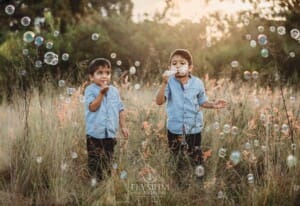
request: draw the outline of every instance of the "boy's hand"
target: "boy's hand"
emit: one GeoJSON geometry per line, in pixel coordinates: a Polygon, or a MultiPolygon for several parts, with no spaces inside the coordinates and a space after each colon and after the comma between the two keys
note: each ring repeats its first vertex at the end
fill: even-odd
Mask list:
{"type": "Polygon", "coordinates": [[[175,72],[169,70],[165,70],[162,76],[163,77],[163,81],[164,83],[168,83],[168,80],[171,75],[176,73],[177,72],[173,73],[175,72]]]}
{"type": "Polygon", "coordinates": [[[121,129],[122,133],[125,138],[128,139],[129,133],[128,129],[124,127],[122,128],[121,129]]]}
{"type": "Polygon", "coordinates": [[[226,107],[227,103],[225,100],[219,100],[214,103],[214,108],[218,109],[226,107]]]}
{"type": "Polygon", "coordinates": [[[109,89],[109,87],[110,86],[107,85],[103,86],[101,90],[101,94],[105,95],[109,89]]]}

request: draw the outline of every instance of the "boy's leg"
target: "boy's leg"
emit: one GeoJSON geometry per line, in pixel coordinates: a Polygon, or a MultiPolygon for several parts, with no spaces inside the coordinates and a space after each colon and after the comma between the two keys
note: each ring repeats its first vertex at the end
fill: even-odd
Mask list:
{"type": "Polygon", "coordinates": [[[186,140],[188,145],[188,153],[191,160],[192,165],[198,165],[202,164],[203,159],[202,155],[201,146],[201,133],[198,133],[194,134],[190,134],[186,136],[186,140]]]}
{"type": "Polygon", "coordinates": [[[100,139],[94,138],[88,135],[87,136],[87,143],[88,161],[88,169],[91,176],[96,175],[97,175],[100,180],[102,179],[101,163],[100,158],[102,152],[103,154],[103,146],[102,139],[100,139]]]}
{"type": "Polygon", "coordinates": [[[107,138],[103,139],[103,147],[104,151],[102,155],[101,156],[101,164],[102,170],[107,172],[110,173],[111,166],[111,162],[113,158],[114,150],[114,148],[117,143],[116,139],[114,138],[107,138]]]}

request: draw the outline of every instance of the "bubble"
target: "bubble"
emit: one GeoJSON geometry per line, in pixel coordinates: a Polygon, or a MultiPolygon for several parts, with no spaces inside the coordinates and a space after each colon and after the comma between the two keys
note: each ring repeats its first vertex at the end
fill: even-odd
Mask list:
{"type": "Polygon", "coordinates": [[[78,158],[78,154],[75,152],[71,152],[71,155],[72,159],[77,159],[78,158]]]}
{"type": "Polygon", "coordinates": [[[56,53],[49,51],[50,52],[46,52],[44,55],[44,63],[48,64],[49,65],[56,65],[58,62],[58,55],[56,53]]]}
{"type": "Polygon", "coordinates": [[[289,131],[289,126],[286,124],[282,124],[281,128],[281,132],[284,133],[288,133],[289,131]]]}
{"type": "Polygon", "coordinates": [[[91,182],[90,183],[92,187],[95,187],[97,184],[97,179],[95,178],[91,178],[91,182]]]}
{"type": "Polygon", "coordinates": [[[253,48],[254,48],[258,45],[257,44],[256,40],[251,40],[250,42],[250,46],[253,48]]]}
{"type": "Polygon", "coordinates": [[[132,75],[136,73],[136,68],[133,66],[131,66],[129,70],[129,73],[132,75]]]}
{"type": "Polygon", "coordinates": [[[289,100],[290,100],[291,103],[295,103],[296,101],[296,100],[295,96],[290,96],[289,100]]]}
{"type": "Polygon", "coordinates": [[[55,30],[53,33],[53,35],[54,37],[58,37],[60,33],[58,30],[55,30]]]}
{"type": "Polygon", "coordinates": [[[126,179],[128,175],[128,174],[124,169],[122,172],[121,170],[120,177],[122,179],[126,179]]]}
{"type": "Polygon", "coordinates": [[[71,102],[71,98],[70,97],[66,97],[65,100],[65,101],[66,104],[70,104],[71,102]]]}
{"type": "Polygon", "coordinates": [[[23,40],[24,42],[29,43],[33,42],[35,37],[35,33],[31,31],[28,31],[24,33],[23,36],[23,40]]]}
{"type": "Polygon", "coordinates": [[[197,167],[196,165],[195,171],[195,175],[198,177],[203,177],[205,173],[205,170],[203,166],[202,165],[198,165],[197,167]]]}
{"type": "Polygon", "coordinates": [[[252,73],[252,77],[254,80],[258,79],[259,75],[259,74],[257,71],[253,71],[252,73]]]}
{"type": "Polygon", "coordinates": [[[243,21],[246,26],[249,25],[250,21],[249,19],[244,19],[244,21],[243,21]]]}
{"type": "Polygon", "coordinates": [[[72,87],[66,89],[66,91],[67,95],[70,96],[71,96],[75,93],[76,89],[74,88],[70,88],[72,87]]]}
{"type": "Polygon", "coordinates": [[[62,56],[62,60],[64,61],[68,61],[69,59],[69,54],[67,53],[63,53],[62,56]]]}
{"type": "Polygon", "coordinates": [[[248,71],[244,71],[244,72],[243,76],[245,80],[250,80],[251,78],[251,73],[248,71]]]}
{"type": "Polygon", "coordinates": [[[46,48],[48,49],[52,49],[54,44],[53,43],[52,41],[48,41],[46,44],[46,48]]]}
{"type": "Polygon", "coordinates": [[[266,120],[266,115],[262,113],[260,115],[260,120],[263,122],[267,121],[266,120]]]}
{"type": "Polygon", "coordinates": [[[260,53],[261,53],[261,56],[265,58],[269,57],[269,50],[265,48],[263,48],[260,53]]]}
{"type": "Polygon", "coordinates": [[[287,166],[290,168],[295,167],[297,164],[297,158],[293,155],[289,155],[286,160],[287,166]]]}
{"type": "Polygon", "coordinates": [[[246,34],[246,36],[245,36],[247,40],[251,40],[251,38],[252,38],[250,34],[246,34]]]}
{"type": "Polygon", "coordinates": [[[122,61],[121,60],[117,60],[116,64],[119,66],[123,65],[122,64],[122,61]]]}
{"type": "Polygon", "coordinates": [[[230,133],[231,127],[229,124],[225,124],[223,127],[223,132],[226,134],[230,133]]]}
{"type": "Polygon", "coordinates": [[[36,36],[34,42],[35,45],[37,46],[41,46],[43,44],[44,40],[45,39],[41,36],[36,36]]]}
{"type": "Polygon", "coordinates": [[[141,85],[137,83],[137,84],[134,85],[134,89],[137,90],[139,90],[141,87],[141,85]]]}
{"type": "Polygon", "coordinates": [[[5,7],[5,13],[9,15],[10,15],[14,14],[15,10],[15,9],[14,5],[10,5],[12,4],[8,5],[5,7]]]}
{"type": "Polygon", "coordinates": [[[291,149],[294,150],[296,150],[296,146],[297,147],[295,143],[292,143],[291,145],[291,149]]]}
{"type": "Polygon", "coordinates": [[[62,171],[66,171],[68,167],[67,163],[63,163],[65,162],[61,163],[60,167],[62,171]]]}
{"type": "Polygon", "coordinates": [[[273,130],[276,132],[279,132],[279,128],[280,129],[278,124],[274,124],[273,126],[273,130]]]}
{"type": "Polygon", "coordinates": [[[260,105],[260,101],[256,96],[255,98],[254,96],[253,101],[255,105],[255,106],[259,106],[260,105]]]}
{"type": "Polygon", "coordinates": [[[23,49],[22,52],[24,56],[27,56],[29,54],[29,50],[27,49],[23,49]]]}
{"type": "Polygon", "coordinates": [[[283,26],[279,26],[277,29],[277,33],[280,35],[285,35],[286,33],[286,28],[283,26]]]}
{"type": "Polygon", "coordinates": [[[117,56],[117,54],[113,52],[113,53],[110,54],[111,59],[115,59],[117,56]]]}
{"type": "Polygon", "coordinates": [[[295,53],[296,52],[289,52],[289,56],[292,58],[294,58],[296,56],[295,53]]]}
{"type": "Polygon", "coordinates": [[[22,17],[21,20],[21,24],[26,27],[30,25],[31,21],[30,17],[26,16],[24,17],[22,17]]]}
{"type": "Polygon", "coordinates": [[[36,159],[36,161],[38,164],[42,163],[43,158],[40,156],[39,155],[36,159]]]}
{"type": "Polygon", "coordinates": [[[298,40],[300,37],[300,31],[297,29],[295,28],[291,30],[290,33],[291,38],[298,40]]]}
{"type": "Polygon", "coordinates": [[[266,45],[268,43],[267,36],[264,34],[259,34],[257,38],[259,44],[262,45],[266,45]]]}
{"type": "Polygon", "coordinates": [[[80,103],[84,103],[85,101],[85,96],[84,95],[80,95],[79,98],[80,103]]]}
{"type": "Polygon", "coordinates": [[[91,35],[91,39],[94,41],[98,40],[99,38],[99,34],[98,33],[94,33],[91,35]]]}
{"type": "Polygon", "coordinates": [[[250,142],[246,142],[244,146],[244,147],[246,150],[250,150],[252,146],[250,142]]]}
{"type": "Polygon", "coordinates": [[[221,158],[225,158],[227,150],[228,149],[226,149],[222,147],[222,149],[221,147],[218,151],[218,156],[221,158]]]}
{"type": "Polygon", "coordinates": [[[276,31],[276,27],[274,26],[270,26],[269,29],[270,32],[275,32],[276,31]]]}
{"type": "Polygon", "coordinates": [[[254,145],[255,147],[259,147],[260,144],[258,139],[255,139],[254,141],[254,145]]]}
{"type": "Polygon", "coordinates": [[[26,76],[27,72],[26,70],[21,70],[20,73],[21,76],[26,76]]]}
{"type": "Polygon", "coordinates": [[[235,60],[231,62],[231,67],[235,68],[239,66],[239,62],[235,60]]]}
{"type": "Polygon", "coordinates": [[[119,77],[122,75],[122,71],[121,68],[118,67],[114,69],[114,76],[118,78],[119,77]]]}
{"type": "Polygon", "coordinates": [[[267,147],[264,145],[262,145],[261,148],[262,151],[265,152],[267,151],[267,147]]]}
{"type": "Polygon", "coordinates": [[[60,87],[64,87],[65,85],[65,81],[63,80],[59,80],[58,83],[59,88],[60,87]]]}
{"type": "Polygon", "coordinates": [[[233,135],[237,135],[239,132],[239,131],[238,127],[234,126],[231,128],[231,132],[233,135]]]}
{"type": "Polygon", "coordinates": [[[219,138],[222,139],[224,139],[224,133],[222,132],[219,133],[219,138]]]}
{"type": "Polygon", "coordinates": [[[225,195],[223,191],[218,191],[217,196],[218,199],[224,199],[225,197],[225,195]]]}
{"type": "Polygon", "coordinates": [[[237,165],[241,160],[241,153],[238,151],[232,151],[231,156],[230,154],[230,159],[234,165],[237,165]]]}
{"type": "Polygon", "coordinates": [[[42,61],[40,60],[36,60],[35,63],[35,67],[37,68],[41,68],[42,66],[42,61]]]}
{"type": "Polygon", "coordinates": [[[117,163],[113,163],[112,166],[112,168],[116,170],[118,168],[118,164],[117,163]]]}
{"type": "Polygon", "coordinates": [[[253,184],[254,182],[254,175],[251,173],[250,172],[247,176],[247,180],[249,184],[253,184]]]}
{"type": "Polygon", "coordinates": [[[220,128],[220,123],[217,121],[213,123],[213,128],[217,130],[220,128]]]}
{"type": "Polygon", "coordinates": [[[258,31],[260,32],[264,32],[264,26],[260,26],[262,25],[258,26],[258,31]]]}
{"type": "Polygon", "coordinates": [[[137,67],[141,66],[140,65],[140,61],[135,61],[134,65],[137,67]]]}

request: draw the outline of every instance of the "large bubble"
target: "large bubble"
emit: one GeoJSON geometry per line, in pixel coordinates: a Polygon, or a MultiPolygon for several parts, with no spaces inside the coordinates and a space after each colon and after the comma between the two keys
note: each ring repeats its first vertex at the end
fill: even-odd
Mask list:
{"type": "Polygon", "coordinates": [[[295,28],[291,30],[290,33],[291,38],[298,40],[299,40],[300,36],[300,31],[297,29],[295,28]]]}
{"type": "Polygon", "coordinates": [[[7,5],[5,8],[5,13],[9,15],[15,14],[14,13],[15,11],[15,7],[14,6],[10,4],[11,5],[7,5]]]}
{"type": "Polygon", "coordinates": [[[58,55],[56,53],[49,51],[51,52],[46,52],[44,55],[44,62],[49,65],[57,65],[58,63],[58,55]]]}
{"type": "Polygon", "coordinates": [[[35,33],[31,31],[28,31],[24,33],[23,36],[23,40],[24,42],[29,43],[33,42],[35,37],[35,33]]]}
{"type": "Polygon", "coordinates": [[[91,35],[91,39],[94,41],[98,40],[99,38],[99,34],[98,33],[94,33],[91,35]]]}

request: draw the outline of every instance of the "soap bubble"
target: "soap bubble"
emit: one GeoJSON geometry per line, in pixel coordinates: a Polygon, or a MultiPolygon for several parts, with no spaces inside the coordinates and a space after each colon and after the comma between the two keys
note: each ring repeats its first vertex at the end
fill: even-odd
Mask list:
{"type": "Polygon", "coordinates": [[[91,186],[94,187],[97,185],[97,179],[95,178],[91,178],[91,186]]]}
{"type": "Polygon", "coordinates": [[[21,70],[20,73],[21,76],[26,76],[27,72],[26,70],[21,70]]]}
{"type": "Polygon", "coordinates": [[[122,61],[121,60],[117,60],[116,64],[119,66],[123,65],[122,64],[122,61]]]}
{"type": "Polygon", "coordinates": [[[117,163],[113,163],[112,168],[116,170],[118,168],[118,164],[117,163]]]}
{"type": "Polygon", "coordinates": [[[35,37],[35,33],[31,31],[28,31],[24,33],[23,36],[23,40],[24,42],[29,43],[33,42],[35,37]]]}
{"type": "Polygon", "coordinates": [[[94,33],[91,35],[91,39],[94,41],[98,40],[99,38],[99,34],[98,33],[94,33]]]}
{"type": "Polygon", "coordinates": [[[220,199],[224,199],[225,197],[225,195],[223,191],[219,191],[217,194],[217,198],[220,199]]]}
{"type": "Polygon", "coordinates": [[[264,32],[264,26],[260,26],[262,25],[258,26],[258,31],[260,32],[264,32]]]}
{"type": "Polygon", "coordinates": [[[42,61],[40,60],[36,60],[35,63],[35,67],[37,68],[41,68],[42,66],[42,61]]]}
{"type": "Polygon", "coordinates": [[[268,43],[267,36],[264,34],[259,34],[257,38],[259,44],[262,45],[266,45],[268,43]]]}
{"type": "Polygon", "coordinates": [[[62,171],[63,171],[67,170],[68,166],[67,163],[63,163],[65,162],[61,163],[60,167],[62,171]]]}
{"type": "Polygon", "coordinates": [[[246,142],[244,146],[244,147],[246,150],[250,150],[252,146],[250,142],[246,142]]]}
{"type": "Polygon", "coordinates": [[[43,158],[41,156],[37,156],[39,157],[36,157],[36,161],[38,164],[42,163],[43,158]]]}
{"type": "Polygon", "coordinates": [[[273,130],[276,132],[279,132],[280,129],[278,124],[274,124],[273,126],[273,130]]]}
{"type": "Polygon", "coordinates": [[[15,9],[14,5],[10,5],[12,4],[8,5],[5,7],[5,13],[9,15],[10,15],[14,14],[15,10],[15,9]]]}
{"type": "Polygon", "coordinates": [[[117,54],[113,52],[113,53],[110,54],[111,59],[115,59],[117,56],[117,54]]]}
{"type": "Polygon", "coordinates": [[[269,57],[269,50],[265,48],[264,47],[261,51],[261,56],[265,58],[269,57]]]}
{"type": "Polygon", "coordinates": [[[276,31],[276,27],[274,26],[270,26],[269,28],[270,32],[275,32],[276,31]]]}
{"type": "Polygon", "coordinates": [[[205,173],[205,170],[203,166],[202,165],[198,165],[197,167],[196,165],[195,171],[195,175],[198,177],[203,177],[205,173]]]}
{"type": "Polygon", "coordinates": [[[295,167],[297,164],[297,158],[293,155],[289,155],[286,160],[287,166],[290,168],[295,167]]]}
{"type": "Polygon", "coordinates": [[[296,150],[296,146],[297,147],[295,143],[292,143],[291,145],[291,149],[294,150],[296,150]]]}
{"type": "Polygon", "coordinates": [[[251,40],[251,35],[250,34],[246,34],[246,38],[247,40],[251,40]]]}
{"type": "Polygon", "coordinates": [[[139,90],[141,88],[140,83],[139,85],[138,83],[134,85],[134,89],[137,90],[139,90]]]}
{"type": "Polygon", "coordinates": [[[263,122],[267,121],[266,120],[266,115],[263,113],[261,113],[260,116],[260,120],[263,122]]]}
{"type": "Polygon", "coordinates": [[[224,139],[224,133],[222,132],[219,133],[219,138],[222,139],[224,139]]]}
{"type": "Polygon", "coordinates": [[[234,126],[231,128],[231,132],[233,135],[237,135],[239,132],[239,131],[238,127],[234,126]]]}
{"type": "Polygon", "coordinates": [[[258,79],[259,75],[259,74],[257,71],[253,71],[252,73],[252,77],[254,80],[258,79]]]}
{"type": "Polygon", "coordinates": [[[230,133],[231,127],[229,124],[225,124],[223,127],[223,132],[227,134],[230,133]]]}
{"type": "Polygon", "coordinates": [[[254,175],[251,173],[250,172],[247,176],[247,180],[249,184],[253,184],[254,182],[254,175]]]}
{"type": "Polygon", "coordinates": [[[290,96],[289,100],[290,100],[291,103],[295,103],[296,101],[296,100],[295,96],[290,96]]]}
{"type": "Polygon", "coordinates": [[[35,36],[34,44],[37,46],[41,46],[43,44],[44,40],[45,39],[41,36],[37,36],[36,38],[35,36]]]}
{"type": "Polygon", "coordinates": [[[58,62],[58,55],[56,53],[52,52],[46,52],[44,55],[44,62],[49,65],[56,65],[58,62]]]}
{"type": "Polygon", "coordinates": [[[131,66],[129,70],[129,73],[132,75],[136,73],[136,68],[133,66],[131,66]]]}
{"type": "Polygon", "coordinates": [[[69,59],[69,54],[67,53],[63,53],[62,56],[62,60],[64,61],[68,61],[69,59]]]}
{"type": "Polygon", "coordinates": [[[58,37],[60,33],[58,30],[55,30],[53,33],[53,35],[54,37],[58,37]]]}
{"type": "Polygon", "coordinates": [[[231,67],[235,68],[239,66],[239,62],[235,60],[231,62],[231,67]]]}
{"type": "Polygon", "coordinates": [[[79,98],[80,103],[84,103],[85,101],[85,96],[84,95],[80,95],[79,98]]]}
{"type": "Polygon", "coordinates": [[[59,88],[60,87],[64,87],[65,85],[65,81],[63,80],[59,80],[58,83],[59,88]]]}
{"type": "Polygon", "coordinates": [[[24,56],[27,56],[29,54],[29,50],[27,49],[23,49],[22,52],[24,56]]]}
{"type": "Polygon", "coordinates": [[[251,76],[251,73],[248,71],[244,71],[244,72],[243,76],[245,80],[250,80],[251,76]]]}
{"type": "Polygon", "coordinates": [[[26,27],[30,25],[31,21],[30,17],[26,16],[25,16],[21,18],[21,24],[26,27]]]}
{"type": "Polygon", "coordinates": [[[75,152],[71,152],[71,155],[72,159],[77,159],[78,158],[78,154],[75,152]]]}
{"type": "Polygon", "coordinates": [[[230,159],[234,165],[237,165],[241,160],[241,153],[238,151],[232,151],[231,156],[230,154],[230,159]]]}
{"type": "Polygon", "coordinates": [[[52,49],[54,44],[52,43],[54,42],[48,41],[46,44],[46,48],[48,49],[52,49]]]}
{"type": "Polygon", "coordinates": [[[290,33],[291,38],[298,40],[299,40],[300,36],[300,31],[297,29],[295,28],[291,30],[290,33]]]}
{"type": "Polygon", "coordinates": [[[255,48],[257,46],[257,42],[255,40],[251,40],[250,42],[250,46],[253,48],[255,48]]]}
{"type": "Polygon", "coordinates": [[[218,156],[221,158],[225,158],[227,150],[228,149],[226,149],[222,147],[222,149],[221,147],[218,151],[218,156]]]}
{"type": "Polygon", "coordinates": [[[220,123],[217,121],[213,123],[213,128],[217,130],[218,129],[220,128],[220,123]]]}
{"type": "Polygon", "coordinates": [[[280,35],[285,35],[286,33],[286,28],[283,26],[279,26],[277,29],[277,33],[280,35]]]}
{"type": "Polygon", "coordinates": [[[137,67],[141,66],[140,65],[140,61],[135,61],[134,65],[137,67]]]}
{"type": "Polygon", "coordinates": [[[128,175],[126,171],[124,169],[122,172],[121,170],[120,177],[122,179],[126,179],[128,175]]]}
{"type": "Polygon", "coordinates": [[[281,131],[283,133],[288,133],[289,131],[289,126],[286,124],[282,124],[281,131]]]}
{"type": "Polygon", "coordinates": [[[259,147],[260,144],[258,139],[255,139],[254,141],[254,145],[255,147],[259,147]]]}
{"type": "Polygon", "coordinates": [[[296,56],[295,53],[296,52],[289,52],[289,56],[292,58],[294,58],[296,56]]]}

